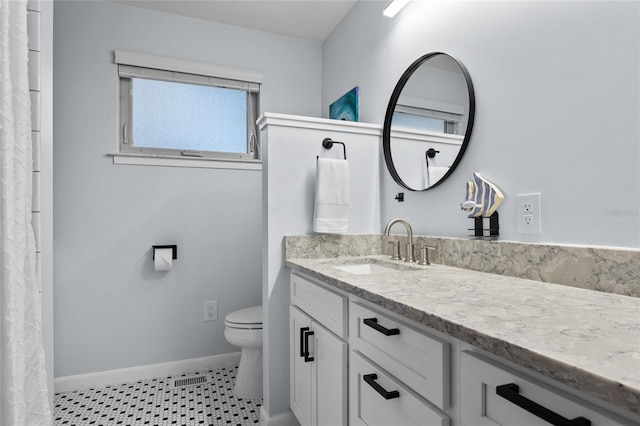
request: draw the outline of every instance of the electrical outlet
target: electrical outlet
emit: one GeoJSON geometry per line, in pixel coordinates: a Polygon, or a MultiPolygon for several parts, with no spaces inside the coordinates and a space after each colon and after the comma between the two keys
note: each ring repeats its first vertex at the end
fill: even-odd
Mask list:
{"type": "Polygon", "coordinates": [[[218,312],[217,301],[205,301],[204,304],[204,320],[205,322],[218,320],[218,312]]]}
{"type": "Polygon", "coordinates": [[[516,199],[517,208],[516,209],[517,231],[518,234],[542,234],[541,223],[541,194],[536,193],[534,194],[530,194],[518,195],[516,199]]]}

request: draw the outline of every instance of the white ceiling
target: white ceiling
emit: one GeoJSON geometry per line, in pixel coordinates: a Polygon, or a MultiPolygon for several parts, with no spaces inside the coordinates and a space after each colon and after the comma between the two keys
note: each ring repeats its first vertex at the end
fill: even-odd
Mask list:
{"type": "Polygon", "coordinates": [[[331,32],[353,6],[357,0],[111,0],[118,3],[211,21],[229,25],[309,40],[323,41],[331,32]]]}

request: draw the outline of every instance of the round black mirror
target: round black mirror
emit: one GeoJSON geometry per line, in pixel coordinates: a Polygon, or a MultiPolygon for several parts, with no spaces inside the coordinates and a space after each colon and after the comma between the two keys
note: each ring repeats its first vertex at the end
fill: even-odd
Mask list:
{"type": "Polygon", "coordinates": [[[473,86],[469,73],[461,62],[447,54],[439,52],[425,54],[408,67],[395,87],[388,105],[383,126],[383,150],[387,167],[394,180],[401,186],[409,190],[420,191],[434,188],[450,176],[460,161],[466,149],[472,132],[475,108],[475,100],[473,86]]]}

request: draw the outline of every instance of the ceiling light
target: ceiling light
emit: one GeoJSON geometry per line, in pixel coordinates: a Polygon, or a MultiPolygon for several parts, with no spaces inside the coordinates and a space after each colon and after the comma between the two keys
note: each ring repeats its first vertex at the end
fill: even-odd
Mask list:
{"type": "Polygon", "coordinates": [[[395,16],[409,1],[410,0],[394,0],[384,9],[383,14],[386,16],[391,18],[395,16]]]}

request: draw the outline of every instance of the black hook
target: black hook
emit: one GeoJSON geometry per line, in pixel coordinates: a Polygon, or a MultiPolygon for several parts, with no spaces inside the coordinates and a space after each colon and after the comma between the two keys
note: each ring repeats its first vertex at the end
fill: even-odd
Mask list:
{"type": "Polygon", "coordinates": [[[332,148],[334,143],[343,145],[343,152],[345,161],[346,159],[346,146],[343,142],[335,141],[334,141],[330,138],[324,138],[322,142],[322,146],[326,149],[330,149],[332,148]]]}
{"type": "Polygon", "coordinates": [[[429,148],[426,152],[426,156],[429,158],[434,158],[438,152],[439,153],[441,152],[433,148],[429,148]]]}

